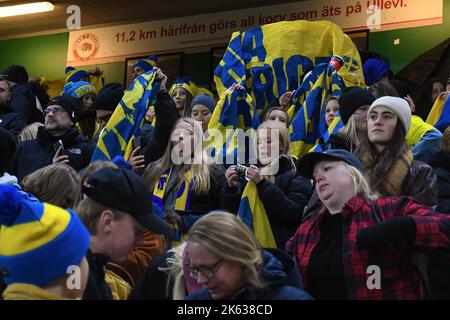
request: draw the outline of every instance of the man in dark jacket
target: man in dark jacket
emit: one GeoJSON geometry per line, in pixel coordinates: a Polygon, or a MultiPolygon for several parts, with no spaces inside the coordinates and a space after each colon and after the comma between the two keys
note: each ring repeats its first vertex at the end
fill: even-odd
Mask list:
{"type": "Polygon", "coordinates": [[[0,74],[0,78],[7,80],[11,89],[11,94],[10,107],[13,111],[22,115],[28,125],[29,124],[35,122],[44,122],[44,117],[42,107],[40,102],[31,88],[28,83],[28,74],[25,68],[19,65],[12,65],[0,74]]]}
{"type": "Polygon", "coordinates": [[[26,123],[22,116],[18,113],[12,111],[9,106],[11,96],[10,87],[8,81],[0,79],[0,127],[8,131],[13,137],[16,141],[18,135],[21,131],[26,125],[26,123]]]}
{"type": "Polygon", "coordinates": [[[27,175],[41,168],[54,163],[65,163],[71,166],[78,171],[89,165],[92,156],[94,145],[83,136],[74,128],[79,110],[78,101],[70,96],[57,96],[50,101],[46,111],[45,126],[39,128],[36,140],[24,141],[18,144],[12,160],[11,171],[20,181],[27,175]]]}

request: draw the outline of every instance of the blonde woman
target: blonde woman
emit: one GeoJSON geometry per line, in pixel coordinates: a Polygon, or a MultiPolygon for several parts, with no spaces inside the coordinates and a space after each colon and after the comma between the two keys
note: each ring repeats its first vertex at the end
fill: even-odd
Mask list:
{"type": "Polygon", "coordinates": [[[315,181],[315,189],[324,206],[319,215],[301,224],[295,235],[288,243],[287,248],[293,255],[299,267],[307,291],[316,299],[422,299],[424,295],[424,281],[412,260],[411,254],[417,252],[429,254],[437,253],[438,249],[448,249],[450,236],[450,218],[445,215],[437,214],[431,209],[408,197],[392,197],[376,199],[371,192],[369,185],[363,174],[363,165],[355,156],[346,150],[334,149],[321,153],[315,152],[305,155],[299,162],[300,174],[315,181]]]}
{"type": "Polygon", "coordinates": [[[153,192],[153,199],[165,212],[166,217],[175,227],[174,240],[180,240],[182,235],[186,233],[194,222],[201,216],[213,210],[221,208],[220,197],[220,191],[225,182],[223,173],[225,169],[220,165],[210,165],[202,160],[202,142],[203,132],[200,124],[191,118],[181,118],[176,123],[171,133],[170,141],[163,156],[158,160],[150,164],[145,170],[143,175],[153,192]]]}
{"type": "Polygon", "coordinates": [[[245,177],[249,180],[254,182],[258,191],[258,195],[264,206],[277,247],[284,249],[286,242],[295,232],[301,221],[301,214],[312,193],[311,183],[306,179],[296,176],[296,167],[290,154],[290,145],[289,132],[284,123],[277,121],[266,121],[260,125],[256,133],[257,139],[258,166],[252,165],[245,170],[245,174],[239,174],[236,166],[230,166],[225,173],[227,184],[222,195],[224,205],[227,211],[237,213],[242,195],[247,183],[245,177]]]}
{"type": "Polygon", "coordinates": [[[224,212],[213,212],[203,217],[194,224],[189,233],[187,239],[189,250],[190,273],[203,288],[190,295],[185,299],[192,300],[310,300],[310,296],[302,290],[301,280],[297,268],[291,258],[285,253],[277,249],[262,249],[252,232],[235,215],[224,212]]]}
{"type": "Polygon", "coordinates": [[[338,101],[339,107],[339,111],[344,127],[339,130],[337,134],[331,134],[327,142],[321,142],[322,150],[329,149],[345,149],[351,152],[353,152],[367,134],[367,112],[371,104],[376,99],[368,90],[357,87],[351,87],[344,90],[338,101]]]}

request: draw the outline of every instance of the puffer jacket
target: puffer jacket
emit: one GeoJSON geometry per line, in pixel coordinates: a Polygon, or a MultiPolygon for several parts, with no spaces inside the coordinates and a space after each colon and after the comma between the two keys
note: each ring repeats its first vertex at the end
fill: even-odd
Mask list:
{"type": "Polygon", "coordinates": [[[54,138],[46,131],[44,126],[38,128],[37,139],[20,142],[17,146],[16,151],[11,161],[11,173],[15,175],[21,181],[24,177],[33,172],[48,165],[52,164],[54,156],[57,150],[54,145],[57,139],[61,139],[64,147],[64,154],[68,156],[69,165],[77,171],[79,171],[89,165],[93,153],[94,145],[89,141],[74,128],[70,128],[62,137],[54,138]]]}
{"type": "MultiPolygon", "coordinates": [[[[263,249],[264,264],[260,274],[264,287],[262,291],[256,291],[250,288],[246,288],[238,293],[232,300],[312,300],[312,297],[302,289],[302,280],[299,271],[292,258],[282,251],[278,249],[263,249]]],[[[185,300],[213,300],[206,287],[187,296],[185,300]]]]}

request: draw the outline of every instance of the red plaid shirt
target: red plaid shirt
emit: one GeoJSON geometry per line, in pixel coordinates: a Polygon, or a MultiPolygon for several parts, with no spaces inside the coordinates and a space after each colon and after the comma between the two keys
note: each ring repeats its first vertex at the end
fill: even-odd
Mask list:
{"type": "MultiPolygon", "coordinates": [[[[375,204],[383,221],[398,216],[409,215],[416,223],[416,236],[413,245],[413,252],[407,248],[407,244],[390,245],[375,253],[358,248],[356,236],[359,231],[375,223],[374,217],[371,213],[371,202],[366,200],[361,195],[349,200],[342,210],[343,220],[343,258],[344,270],[348,299],[424,299],[424,290],[420,275],[411,259],[411,253],[424,251],[430,254],[433,249],[444,248],[449,248],[450,228],[450,216],[438,214],[428,207],[423,206],[412,198],[406,197],[387,197],[376,200],[375,204]],[[381,273],[381,289],[368,289],[367,280],[375,273],[366,270],[371,265],[376,265],[380,267],[381,273]]],[[[299,227],[296,233],[287,244],[288,251],[292,253],[303,278],[305,290],[308,291],[307,270],[312,253],[320,239],[320,227],[325,215],[330,213],[324,208],[317,218],[306,221],[299,227]]]]}

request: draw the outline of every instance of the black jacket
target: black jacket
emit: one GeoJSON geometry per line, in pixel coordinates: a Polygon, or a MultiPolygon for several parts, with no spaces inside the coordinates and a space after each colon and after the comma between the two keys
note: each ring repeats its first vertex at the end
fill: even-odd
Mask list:
{"type": "Polygon", "coordinates": [[[11,162],[11,171],[20,181],[29,174],[45,166],[52,164],[53,158],[56,152],[54,145],[57,140],[61,139],[64,146],[64,153],[69,156],[69,165],[73,167],[77,172],[89,165],[94,148],[93,144],[89,141],[75,129],[71,128],[61,137],[55,138],[50,136],[43,126],[38,128],[37,138],[34,140],[20,142],[17,146],[16,151],[11,162]]]}
{"type": "Polygon", "coordinates": [[[329,138],[326,143],[323,140],[323,138],[321,138],[319,144],[321,145],[322,149],[322,150],[337,149],[344,149],[351,152],[353,148],[354,151],[355,147],[352,147],[351,143],[347,141],[343,138],[336,134],[331,134],[329,138]]]}
{"type": "MultiPolygon", "coordinates": [[[[262,290],[258,291],[246,288],[237,293],[231,300],[312,300],[312,297],[302,289],[303,286],[301,276],[292,258],[282,251],[277,249],[265,249],[263,252],[264,263],[260,274],[264,287],[262,290]]],[[[200,290],[187,296],[185,300],[213,300],[206,287],[200,290]]]]}
{"type": "Polygon", "coordinates": [[[17,137],[22,130],[26,125],[26,123],[24,119],[21,114],[13,112],[9,112],[9,113],[0,114],[0,128],[2,128],[10,132],[16,141],[17,141],[17,137]]]}
{"type": "Polygon", "coordinates": [[[83,300],[113,300],[112,292],[105,280],[105,268],[108,261],[107,257],[103,255],[99,254],[93,254],[89,249],[86,256],[89,266],[89,274],[86,288],[83,295],[83,300]]]}
{"type": "Polygon", "coordinates": [[[141,154],[145,156],[145,163],[146,165],[159,159],[164,153],[168,145],[172,128],[179,117],[175,104],[168,93],[165,91],[158,91],[155,107],[155,114],[156,120],[155,127],[152,133],[149,133],[144,127],[141,138],[141,154]]]}
{"type": "Polygon", "coordinates": [[[44,123],[44,116],[42,111],[37,108],[36,96],[29,85],[24,83],[25,84],[17,84],[11,88],[11,94],[10,107],[13,111],[22,115],[27,124],[35,122],[39,122],[44,123]]]}
{"type": "MultiPolygon", "coordinates": [[[[279,248],[284,250],[286,242],[292,237],[300,224],[303,210],[309,199],[313,191],[310,181],[300,176],[296,176],[295,171],[293,171],[290,162],[287,158],[281,158],[278,172],[275,176],[275,184],[264,180],[257,184],[258,194],[263,204],[267,214],[278,249],[279,248]]],[[[238,210],[242,194],[247,183],[242,174],[242,177],[235,188],[229,188],[226,183],[222,196],[222,200],[226,210],[236,214],[238,210]]]]}
{"type": "Polygon", "coordinates": [[[437,212],[450,214],[450,153],[446,153],[442,151],[438,152],[440,153],[435,154],[430,163],[434,170],[437,177],[438,193],[438,206],[436,210],[437,212]]]}

